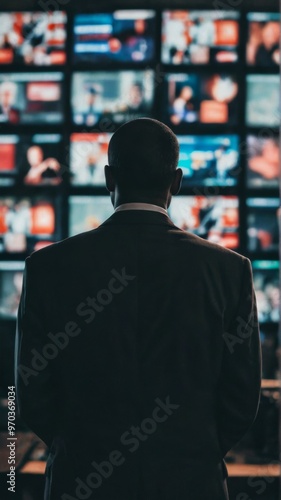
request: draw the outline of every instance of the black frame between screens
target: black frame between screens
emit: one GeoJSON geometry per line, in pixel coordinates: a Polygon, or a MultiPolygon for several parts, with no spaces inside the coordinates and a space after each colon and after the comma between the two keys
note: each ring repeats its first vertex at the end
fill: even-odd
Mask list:
{"type": "MultiPolygon", "coordinates": [[[[250,0],[242,2],[233,1],[228,9],[240,11],[240,38],[238,50],[239,58],[239,63],[213,65],[189,65],[179,66],[165,65],[161,63],[161,13],[167,9],[177,9],[212,10],[214,3],[210,5],[206,0],[198,2],[191,0],[187,6],[185,2],[178,0],[176,4],[171,5],[169,1],[148,0],[144,2],[130,2],[119,0],[118,5],[109,0],[104,9],[104,2],[97,1],[93,9],[93,3],[87,0],[78,3],[71,0],[62,2],[57,0],[58,8],[67,12],[67,38],[66,45],[67,57],[66,64],[62,66],[56,65],[51,68],[47,66],[41,67],[4,65],[0,66],[0,73],[17,72],[21,73],[58,72],[62,71],[64,75],[63,84],[63,97],[64,119],[63,124],[49,125],[4,125],[0,127],[0,134],[20,134],[31,135],[35,133],[58,133],[62,135],[61,156],[64,166],[68,167],[70,133],[86,131],[90,133],[91,129],[73,124],[71,109],[71,77],[74,71],[96,71],[117,70],[117,66],[94,65],[90,67],[84,64],[73,64],[73,35],[74,15],[81,13],[108,12],[120,9],[151,9],[156,11],[156,53],[154,63],[146,64],[139,64],[137,68],[131,64],[119,64],[118,69],[151,69],[161,73],[179,73],[183,72],[212,74],[216,72],[228,72],[236,76],[239,86],[239,112],[237,125],[190,125],[184,134],[193,133],[200,135],[237,134],[240,140],[240,146],[245,143],[248,133],[258,134],[262,128],[247,127],[245,121],[246,87],[246,74],[279,74],[279,69],[270,69],[247,66],[245,59],[245,50],[247,39],[247,21],[246,17],[248,12],[278,12],[278,4],[275,0],[271,0],[266,3],[262,0],[254,2],[250,0]]],[[[237,195],[239,199],[239,224],[240,246],[236,251],[248,257],[252,260],[278,260],[278,252],[260,252],[250,253],[247,249],[247,215],[246,198],[251,197],[279,197],[279,189],[247,189],[246,184],[246,154],[241,154],[240,159],[241,172],[237,186],[213,188],[198,188],[209,195],[237,195]]],[[[56,238],[60,240],[68,237],[69,217],[69,211],[68,200],[70,195],[109,195],[104,187],[90,186],[86,187],[70,185],[66,179],[60,186],[16,186],[12,188],[12,196],[30,196],[43,194],[54,198],[56,211],[56,238]]],[[[10,6],[0,7],[0,12],[23,11],[41,11],[40,2],[29,0],[21,2],[15,0],[10,2],[10,6]]],[[[161,91],[164,84],[156,85],[155,94],[153,116],[161,121],[161,91]]],[[[21,254],[1,253],[0,260],[24,260],[28,254],[21,254]]],[[[11,196],[11,187],[0,186],[0,196],[11,196]]],[[[181,190],[180,195],[194,195],[193,188],[186,188],[181,190]]],[[[270,129],[272,135],[278,137],[279,133],[278,128],[270,129]]],[[[270,127],[262,127],[268,131],[270,127]]],[[[270,329],[275,325],[269,324],[270,329]]]]}

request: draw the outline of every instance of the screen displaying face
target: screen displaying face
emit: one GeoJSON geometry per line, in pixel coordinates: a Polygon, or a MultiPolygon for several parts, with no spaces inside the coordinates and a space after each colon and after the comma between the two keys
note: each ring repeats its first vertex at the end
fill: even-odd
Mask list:
{"type": "Polygon", "coordinates": [[[73,120],[76,125],[92,126],[98,123],[101,118],[106,117],[118,124],[125,122],[131,119],[149,115],[152,109],[154,92],[154,73],[150,70],[143,71],[93,72],[74,73],[72,88],[72,100],[73,120]]]}
{"type": "Polygon", "coordinates": [[[54,72],[56,73],[0,73],[0,124],[9,124],[13,125],[22,124],[54,124],[62,122],[63,117],[62,86],[63,73],[54,72]]]}
{"type": "Polygon", "coordinates": [[[119,10],[110,13],[80,14],[76,15],[74,19],[74,61],[77,63],[81,62],[92,63],[103,63],[107,64],[112,62],[123,63],[127,62],[137,64],[150,61],[154,58],[155,48],[155,11],[149,10],[119,10]]]}
{"type": "Polygon", "coordinates": [[[279,261],[261,261],[254,261],[252,262],[254,285],[257,300],[258,318],[259,322],[263,323],[266,322],[278,322],[280,314],[279,313],[280,293],[279,284],[279,261]]]}
{"type": "Polygon", "coordinates": [[[104,166],[108,164],[107,156],[109,140],[110,140],[112,134],[102,133],[72,133],[70,139],[71,143],[70,150],[71,183],[74,185],[88,185],[105,186],[104,166]]]}
{"type": "Polygon", "coordinates": [[[70,222],[69,231],[70,236],[73,236],[79,233],[90,230],[95,229],[113,214],[114,210],[109,196],[70,196],[69,203],[70,222]]]}
{"type": "Polygon", "coordinates": [[[256,12],[256,13],[247,13],[248,27],[248,38],[246,50],[246,59],[248,64],[270,68],[278,67],[280,63],[280,13],[268,13],[256,12]]]}
{"type": "Polygon", "coordinates": [[[162,62],[168,64],[196,64],[233,63],[238,60],[238,52],[237,48],[239,41],[239,12],[218,10],[216,11],[204,11],[170,10],[164,12],[162,16],[162,62]]]}
{"type": "Polygon", "coordinates": [[[236,123],[237,117],[237,106],[238,84],[234,76],[228,75],[217,75],[181,74],[169,74],[165,76],[166,86],[166,107],[165,120],[172,126],[194,123],[212,124],[227,123],[231,124],[236,123]]]}
{"type": "Polygon", "coordinates": [[[170,217],[176,226],[183,230],[191,232],[198,236],[228,248],[235,249],[239,246],[239,240],[238,229],[239,225],[238,200],[237,196],[216,196],[212,197],[198,196],[175,196],[172,200],[169,210],[170,217]]]}
{"type": "Polygon", "coordinates": [[[213,136],[178,136],[180,148],[179,162],[178,166],[183,170],[183,180],[182,187],[203,186],[232,186],[236,185],[238,181],[239,171],[238,165],[239,161],[239,141],[237,135],[213,136]]]}
{"type": "Polygon", "coordinates": [[[42,247],[54,241],[56,228],[55,211],[54,202],[49,198],[45,196],[37,196],[30,198],[0,197],[0,252],[25,252],[29,253],[42,247]]]}
{"type": "Polygon", "coordinates": [[[280,157],[279,138],[274,136],[266,138],[253,135],[249,135],[247,138],[247,186],[250,188],[274,188],[278,189],[280,173],[280,157]]]}
{"type": "Polygon", "coordinates": [[[65,48],[66,34],[66,13],[58,10],[53,12],[24,12],[0,13],[0,64],[31,65],[39,66],[46,65],[48,66],[64,64],[66,60],[66,52],[65,48]]]}
{"type": "Polygon", "coordinates": [[[248,214],[247,220],[248,248],[249,251],[278,251],[279,237],[278,218],[281,214],[279,207],[279,198],[250,198],[247,200],[248,214]]]}
{"type": "Polygon", "coordinates": [[[2,261],[0,264],[0,319],[14,318],[16,317],[19,304],[22,287],[23,277],[24,262],[20,262],[2,261]]]}
{"type": "Polygon", "coordinates": [[[60,162],[59,162],[62,137],[60,134],[35,134],[30,136],[24,135],[0,135],[0,186],[16,184],[35,185],[57,185],[61,183],[62,179],[60,162]]]}
{"type": "Polygon", "coordinates": [[[280,79],[278,74],[274,75],[262,74],[251,74],[247,76],[247,90],[246,113],[246,121],[248,126],[266,126],[279,127],[280,123],[280,112],[278,111],[280,107],[280,79]]]}

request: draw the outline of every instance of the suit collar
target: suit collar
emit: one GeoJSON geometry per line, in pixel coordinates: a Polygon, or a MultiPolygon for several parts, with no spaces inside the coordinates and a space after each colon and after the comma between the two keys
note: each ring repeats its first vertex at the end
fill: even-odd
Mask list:
{"type": "Polygon", "coordinates": [[[159,212],[164,214],[167,215],[167,210],[162,207],[159,206],[154,204],[135,202],[131,203],[127,203],[119,205],[115,210],[115,212],[126,210],[134,209],[135,210],[147,210],[159,212]]]}
{"type": "Polygon", "coordinates": [[[115,212],[104,222],[98,227],[100,227],[111,224],[134,224],[154,224],[167,225],[171,227],[176,227],[173,223],[169,216],[163,213],[157,211],[143,210],[123,210],[115,212]]]}

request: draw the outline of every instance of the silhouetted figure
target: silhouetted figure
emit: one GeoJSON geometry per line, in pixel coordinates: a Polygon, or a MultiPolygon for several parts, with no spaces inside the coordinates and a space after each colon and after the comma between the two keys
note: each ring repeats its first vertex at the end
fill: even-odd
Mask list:
{"type": "Polygon", "coordinates": [[[16,344],[16,385],[20,415],[26,423],[50,448],[46,474],[45,500],[84,498],[100,500],[226,500],[228,496],[225,480],[227,472],[223,459],[228,450],[240,440],[255,419],[259,400],[261,376],[259,332],[250,261],[246,258],[176,227],[166,212],[172,198],[180,190],[182,171],[177,169],[179,150],[178,141],[170,129],[156,120],[140,119],[126,123],[115,132],[109,144],[109,165],[105,167],[106,183],[115,212],[97,228],[70,238],[33,253],[26,261],[23,290],[19,309],[16,344]]]}

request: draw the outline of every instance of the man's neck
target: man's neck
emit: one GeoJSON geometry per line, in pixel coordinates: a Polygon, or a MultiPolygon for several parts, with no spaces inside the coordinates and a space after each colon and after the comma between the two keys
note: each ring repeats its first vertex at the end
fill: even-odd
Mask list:
{"type": "Polygon", "coordinates": [[[132,203],[140,203],[149,204],[153,205],[158,206],[167,210],[167,202],[162,199],[156,197],[146,198],[148,197],[132,196],[125,196],[127,197],[117,196],[115,200],[114,206],[115,210],[118,206],[125,204],[132,203]]]}

